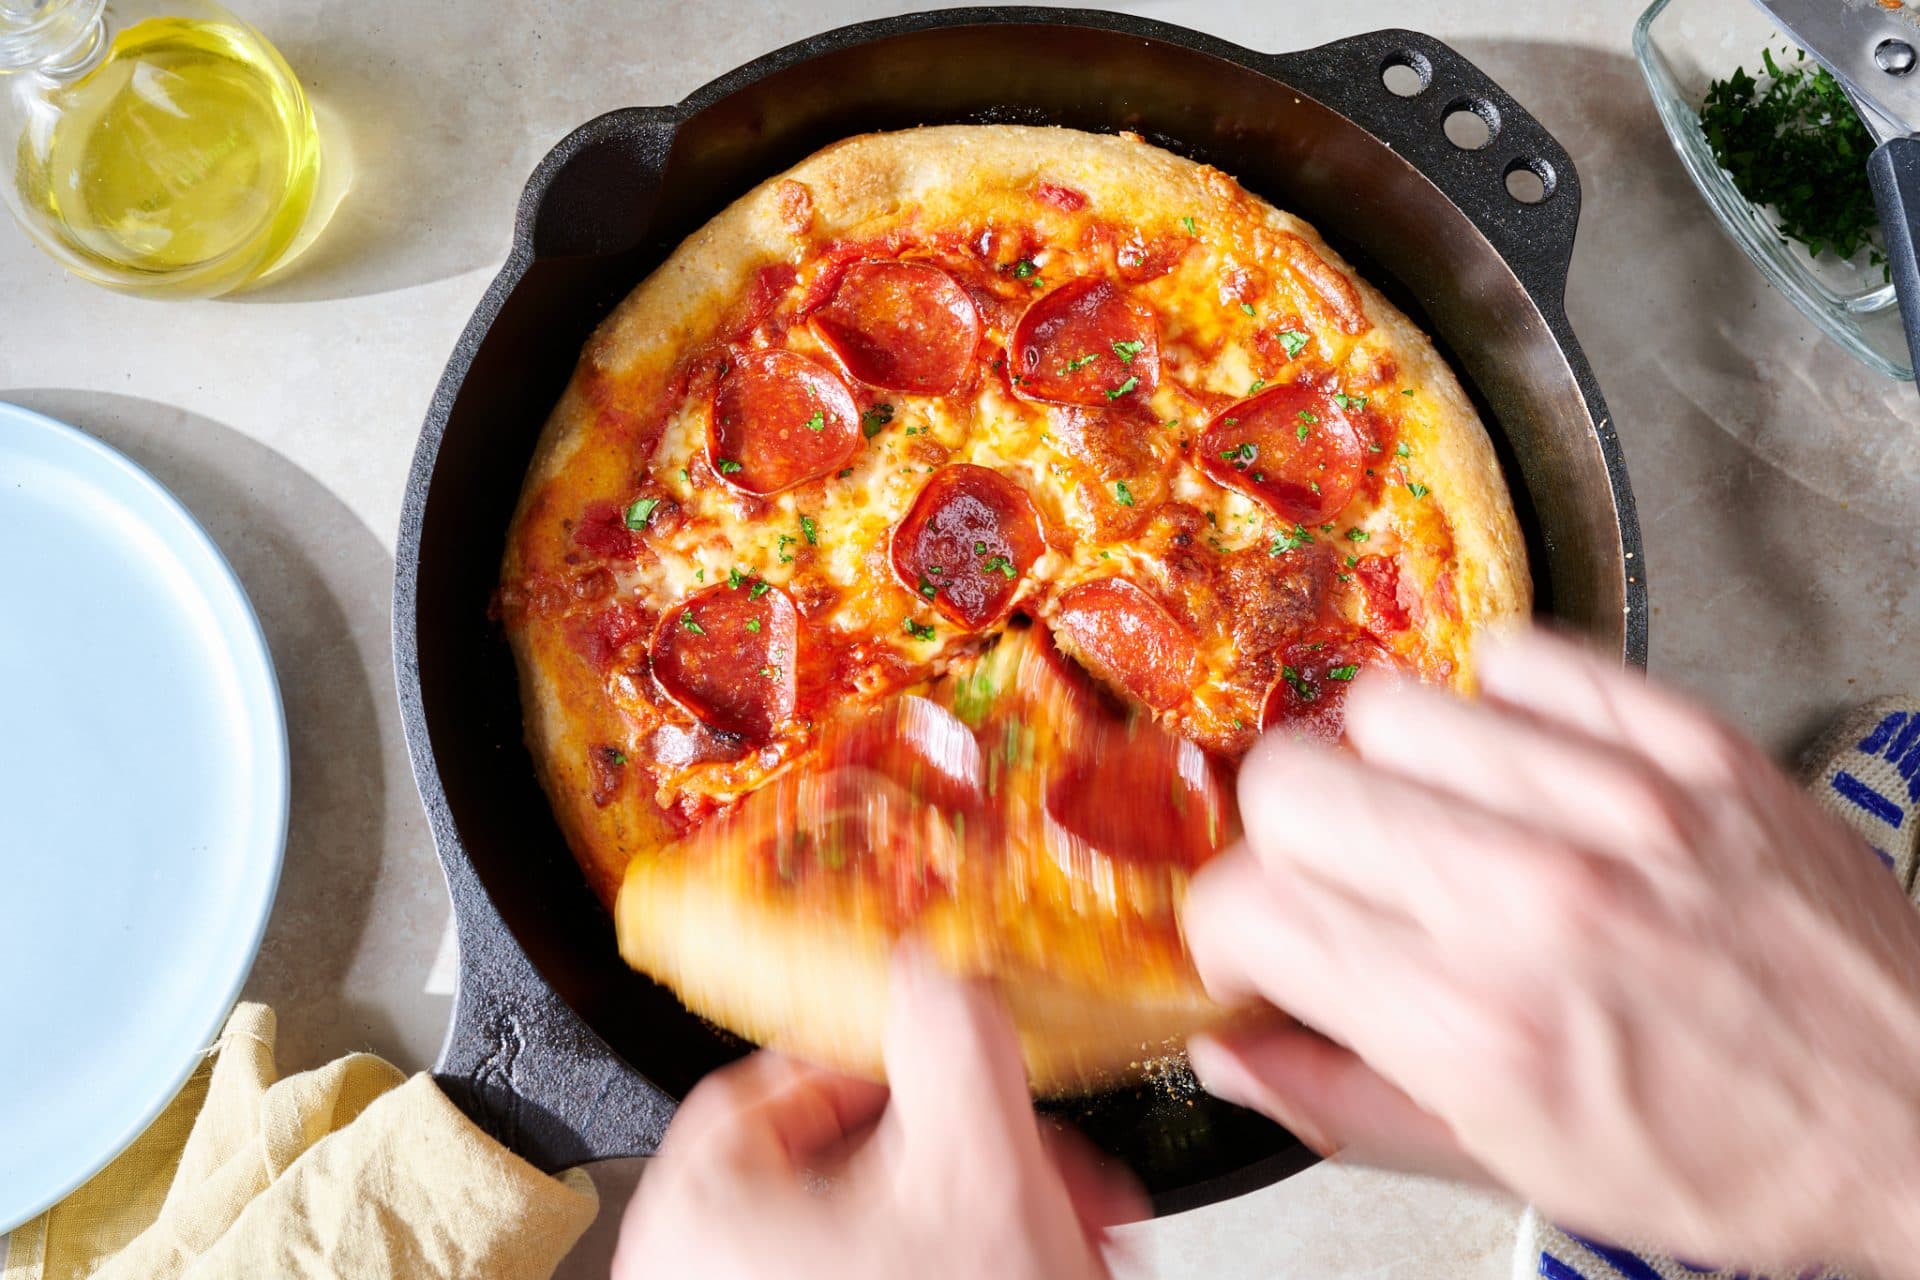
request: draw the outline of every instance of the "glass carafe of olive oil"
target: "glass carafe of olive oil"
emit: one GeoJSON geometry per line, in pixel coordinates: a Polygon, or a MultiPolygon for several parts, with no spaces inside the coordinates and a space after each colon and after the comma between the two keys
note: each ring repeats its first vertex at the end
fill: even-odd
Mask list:
{"type": "Polygon", "coordinates": [[[231,290],[279,266],[305,243],[301,233],[314,206],[320,159],[319,137],[311,109],[292,71],[262,35],[208,0],[0,0],[0,190],[26,234],[76,274],[110,287],[155,295],[210,296],[231,290]]]}

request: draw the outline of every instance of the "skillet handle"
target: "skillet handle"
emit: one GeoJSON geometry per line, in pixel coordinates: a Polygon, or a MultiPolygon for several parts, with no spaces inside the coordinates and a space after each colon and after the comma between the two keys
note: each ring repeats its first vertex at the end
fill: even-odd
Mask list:
{"type": "Polygon", "coordinates": [[[532,256],[539,259],[614,255],[632,248],[647,237],[664,184],[662,178],[680,122],[674,112],[655,108],[628,108],[599,116],[566,135],[539,163],[524,189],[516,217],[516,243],[530,247],[532,256]]]}
{"type": "Polygon", "coordinates": [[[1913,367],[1920,370],[1920,260],[1916,260],[1916,247],[1920,240],[1920,136],[1894,137],[1877,148],[1869,158],[1868,172],[1885,238],[1888,257],[1913,367]]]}
{"type": "Polygon", "coordinates": [[[596,1160],[653,1154],[677,1105],[672,1097],[630,1068],[548,985],[513,938],[465,858],[445,860],[460,950],[459,980],[453,1017],[434,1075],[443,1092],[476,1124],[541,1170],[551,1172],[596,1160]]]}
{"type": "Polygon", "coordinates": [[[1403,29],[1386,29],[1345,38],[1315,48],[1271,56],[1277,74],[1353,120],[1384,142],[1434,184],[1497,250],[1538,302],[1553,311],[1562,308],[1581,202],[1580,181],[1570,155],[1526,109],[1467,58],[1429,34],[1403,29]],[[1447,137],[1447,118],[1462,111],[1479,118],[1489,136],[1479,147],[1460,146],[1447,137]],[[1391,68],[1398,79],[1413,78],[1420,88],[1412,94],[1397,93],[1385,83],[1391,68]],[[1531,201],[1509,189],[1510,176],[1518,190],[1537,182],[1531,201]]]}

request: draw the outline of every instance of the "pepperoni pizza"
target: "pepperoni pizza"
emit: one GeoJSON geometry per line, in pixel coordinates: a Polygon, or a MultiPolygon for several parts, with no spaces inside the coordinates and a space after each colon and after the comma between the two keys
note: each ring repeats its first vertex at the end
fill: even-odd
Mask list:
{"type": "Polygon", "coordinates": [[[1344,690],[1362,668],[1387,667],[1464,690],[1474,635],[1529,608],[1525,557],[1507,493],[1483,427],[1430,342],[1305,226],[1219,173],[1125,135],[967,125],[858,137],[830,147],[743,197],[688,240],[598,329],[541,438],[509,537],[498,604],[520,668],[528,743],[565,835],[616,921],[623,954],[700,1012],[739,1032],[854,1069],[876,1070],[888,950],[912,934],[957,969],[997,980],[1012,1005],[1036,1088],[1063,1092],[1132,1073],[1220,1013],[1197,986],[1176,925],[1181,884],[1236,832],[1231,776],[1263,728],[1338,738],[1344,690]]]}

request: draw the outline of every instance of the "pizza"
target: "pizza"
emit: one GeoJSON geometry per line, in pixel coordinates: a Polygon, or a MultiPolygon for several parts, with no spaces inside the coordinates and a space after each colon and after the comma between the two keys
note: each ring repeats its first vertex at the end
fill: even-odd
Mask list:
{"type": "Polygon", "coordinates": [[[1529,610],[1525,554],[1500,468],[1473,408],[1429,340],[1305,225],[1211,169],[1129,136],[1012,126],[952,126],[852,137],[750,191],[686,241],[596,330],[539,441],[509,534],[497,606],[520,671],[527,743],[566,840],[615,921],[622,954],[701,1014],[737,1033],[855,1071],[877,1072],[889,952],[910,937],[958,971],[996,982],[1012,1008],[1036,1091],[1067,1093],[1133,1076],[1223,1013],[1199,988],[1179,932],[1177,906],[1189,876],[1237,833],[1234,769],[1263,730],[1338,740],[1346,688],[1369,667],[1470,691],[1473,638],[1529,610]]]}

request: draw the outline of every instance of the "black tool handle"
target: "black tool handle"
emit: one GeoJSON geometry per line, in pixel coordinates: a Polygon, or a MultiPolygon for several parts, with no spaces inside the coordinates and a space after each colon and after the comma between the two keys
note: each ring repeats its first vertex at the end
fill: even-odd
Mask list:
{"type": "Polygon", "coordinates": [[[1916,370],[1920,372],[1920,260],[1916,260],[1916,242],[1920,240],[1920,136],[1895,137],[1877,148],[1868,161],[1868,172],[1877,205],[1911,359],[1916,370]]]}

